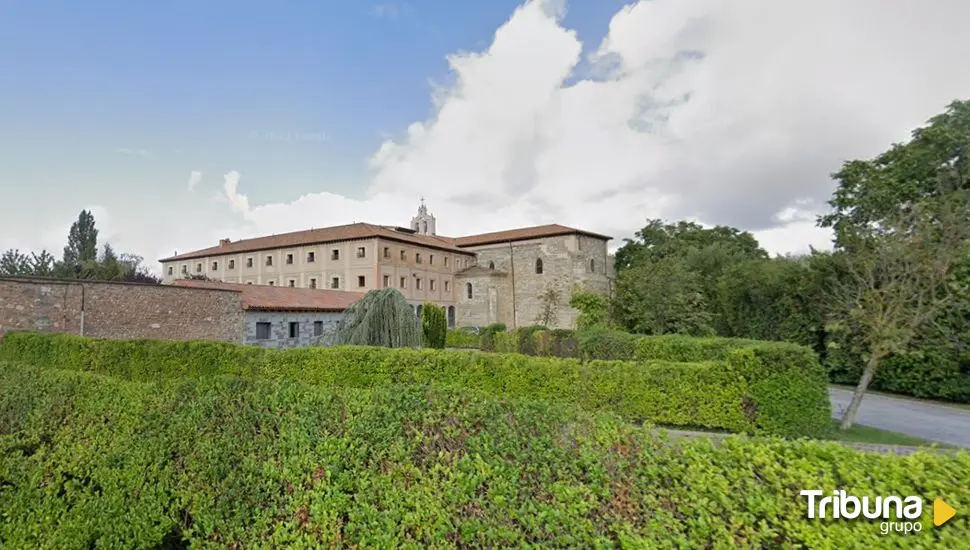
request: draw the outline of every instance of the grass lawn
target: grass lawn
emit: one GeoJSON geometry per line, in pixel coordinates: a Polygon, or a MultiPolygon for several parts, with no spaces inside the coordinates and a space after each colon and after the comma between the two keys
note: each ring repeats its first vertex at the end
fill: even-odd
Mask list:
{"type": "Polygon", "coordinates": [[[853,425],[849,430],[843,431],[839,429],[839,420],[832,419],[833,431],[831,440],[846,442],[888,445],[919,446],[937,445],[943,448],[951,448],[947,445],[895,432],[883,430],[858,424],[853,425]]]}
{"type": "MultiPolygon", "coordinates": [[[[924,404],[948,407],[960,409],[966,411],[970,411],[970,404],[949,402],[945,401],[934,400],[898,394],[870,390],[866,390],[866,394],[877,395],[904,400],[919,402],[924,404]]],[[[855,386],[839,384],[830,384],[830,386],[836,388],[848,391],[855,391],[855,386]]]]}

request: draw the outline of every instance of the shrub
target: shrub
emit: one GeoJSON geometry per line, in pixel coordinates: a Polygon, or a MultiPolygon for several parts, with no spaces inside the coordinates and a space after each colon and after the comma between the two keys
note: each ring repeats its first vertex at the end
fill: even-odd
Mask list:
{"type": "Polygon", "coordinates": [[[584,360],[598,359],[609,360],[634,360],[635,352],[636,337],[623,331],[601,327],[595,327],[590,329],[578,332],[579,355],[584,360]]]}
{"type": "Polygon", "coordinates": [[[421,319],[424,346],[436,349],[442,349],[445,347],[447,334],[447,321],[444,309],[432,303],[425,303],[422,308],[421,319]]]}
{"type": "Polygon", "coordinates": [[[515,332],[515,337],[517,341],[517,345],[515,351],[528,355],[539,355],[536,348],[535,335],[537,333],[546,330],[546,327],[537,325],[518,328],[515,332]]]}
{"type": "MultiPolygon", "coordinates": [[[[752,354],[740,359],[686,363],[664,360],[636,362],[544,358],[515,354],[489,354],[444,350],[420,350],[338,346],[330,348],[316,347],[278,351],[207,342],[133,342],[83,339],[75,336],[32,333],[10,333],[0,345],[0,357],[43,366],[53,365],[114,375],[138,381],[184,376],[209,376],[223,373],[246,377],[260,376],[296,380],[327,386],[363,387],[415,383],[476,389],[500,396],[554,400],[579,405],[590,410],[612,411],[630,420],[725,430],[815,436],[815,424],[829,425],[829,408],[808,408],[796,423],[788,417],[788,408],[765,401],[788,389],[783,379],[759,379],[749,373],[761,368],[760,360],[752,354]]],[[[510,333],[495,334],[498,346],[512,346],[510,333]]]]}
{"type": "Polygon", "coordinates": [[[448,329],[446,335],[446,347],[453,348],[462,348],[471,349],[480,347],[480,336],[465,329],[448,329]]]}
{"type": "MultiPolygon", "coordinates": [[[[0,512],[0,541],[9,548],[352,547],[474,547],[797,548],[872,547],[875,540],[915,547],[964,548],[970,518],[960,513],[941,528],[932,527],[931,499],[942,496],[959,511],[970,506],[970,490],[963,474],[970,470],[970,454],[919,453],[908,456],[864,454],[834,443],[728,438],[716,445],[705,439],[669,441],[608,414],[593,414],[557,404],[493,399],[476,392],[411,385],[369,389],[315,388],[295,381],[215,377],[135,383],[83,373],[0,365],[0,512]],[[807,519],[803,488],[831,493],[839,488],[858,496],[918,495],[924,498],[921,532],[880,536],[879,520],[807,519]]],[[[420,352],[384,349],[392,355],[414,355],[420,352]]]]}
{"type": "Polygon", "coordinates": [[[495,335],[499,333],[504,333],[506,330],[506,325],[502,323],[495,323],[482,328],[479,333],[481,340],[481,349],[484,351],[495,351],[495,335]]]}
{"type": "Polygon", "coordinates": [[[830,430],[831,407],[827,391],[827,379],[814,351],[807,347],[788,343],[725,338],[699,338],[676,335],[638,337],[636,344],[636,358],[640,361],[653,360],[676,361],[724,361],[747,381],[749,392],[749,406],[758,418],[757,422],[766,432],[789,436],[822,437],[830,430]]]}

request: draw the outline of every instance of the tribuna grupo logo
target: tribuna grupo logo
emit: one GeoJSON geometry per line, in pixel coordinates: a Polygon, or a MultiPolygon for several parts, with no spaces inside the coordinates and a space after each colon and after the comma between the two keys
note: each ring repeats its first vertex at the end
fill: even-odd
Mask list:
{"type": "MultiPolygon", "coordinates": [[[[892,532],[908,533],[921,531],[922,525],[919,520],[923,511],[923,499],[917,496],[859,497],[849,495],[843,490],[832,491],[831,496],[821,497],[825,493],[821,490],[801,490],[800,495],[808,498],[808,519],[842,518],[853,519],[861,516],[867,519],[881,519],[880,531],[884,534],[892,532]]],[[[933,502],[934,514],[934,525],[940,526],[955,515],[954,509],[938,498],[933,502]]]]}

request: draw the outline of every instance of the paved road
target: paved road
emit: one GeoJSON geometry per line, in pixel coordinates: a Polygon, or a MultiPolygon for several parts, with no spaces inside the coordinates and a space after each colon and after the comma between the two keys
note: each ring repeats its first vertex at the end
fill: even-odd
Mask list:
{"type": "MultiPolygon", "coordinates": [[[[970,412],[956,408],[931,404],[912,400],[889,397],[881,395],[867,394],[863,400],[856,421],[857,423],[881,429],[902,433],[921,438],[962,447],[970,448],[970,412]]],[[[829,393],[835,419],[840,417],[851,401],[852,392],[839,388],[829,387],[829,393]]]]}

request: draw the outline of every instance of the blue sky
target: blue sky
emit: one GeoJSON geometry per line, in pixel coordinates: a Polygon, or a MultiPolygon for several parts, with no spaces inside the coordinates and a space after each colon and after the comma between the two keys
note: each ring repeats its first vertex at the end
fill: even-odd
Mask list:
{"type": "Polygon", "coordinates": [[[661,0],[621,2],[613,0],[494,0],[489,2],[211,1],[131,2],[100,0],[96,4],[48,0],[0,0],[0,248],[61,248],[67,228],[81,208],[94,208],[103,235],[119,248],[149,257],[210,245],[217,236],[239,237],[364,220],[406,224],[421,194],[426,195],[444,233],[462,234],[556,221],[626,237],[652,216],[735,224],[797,251],[827,240],[809,222],[832,189],[827,176],[843,159],[874,154],[970,89],[968,78],[945,68],[957,53],[940,53],[943,44],[967,43],[952,14],[967,9],[957,0],[941,0],[939,9],[900,8],[895,14],[861,5],[847,11],[831,0],[780,7],[764,1],[661,0]],[[832,140],[821,138],[848,115],[858,120],[832,140]],[[920,86],[893,80],[906,71],[921,73],[920,86]],[[904,44],[899,35],[921,35],[923,45],[904,44]],[[199,184],[187,189],[191,172],[201,172],[199,184]],[[735,199],[756,193],[760,201],[735,199]],[[814,32],[829,33],[821,45],[814,32]]]}

